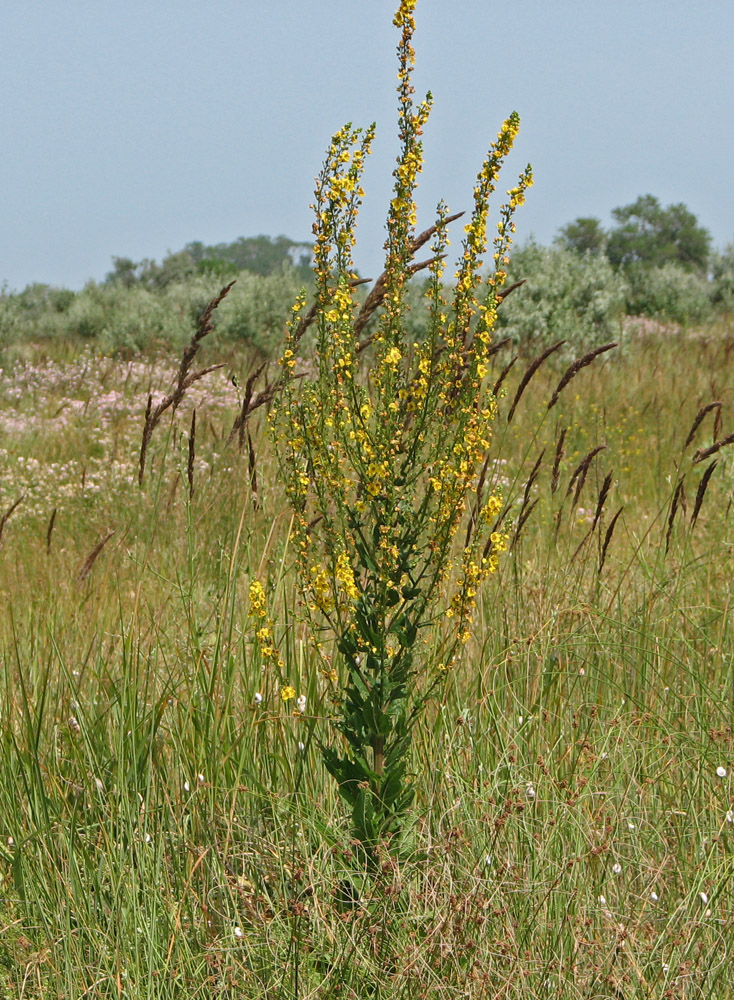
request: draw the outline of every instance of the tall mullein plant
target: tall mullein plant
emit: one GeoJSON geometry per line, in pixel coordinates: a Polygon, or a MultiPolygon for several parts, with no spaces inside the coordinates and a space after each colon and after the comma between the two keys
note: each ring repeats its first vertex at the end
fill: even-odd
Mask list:
{"type": "Polygon", "coordinates": [[[340,736],[322,746],[323,759],[351,810],[354,835],[370,859],[378,842],[399,836],[414,797],[408,773],[411,733],[430,692],[468,640],[478,587],[496,568],[506,537],[494,528],[503,500],[490,486],[488,464],[496,402],[486,384],[492,334],[514,226],[512,216],[533,180],[528,166],[502,206],[493,245],[493,267],[483,274],[489,199],[520,124],[515,112],[505,121],[479,172],[451,301],[446,296],[443,272],[447,246],[447,208],[440,203],[432,237],[429,289],[430,325],[422,343],[409,342],[405,333],[405,293],[417,244],[415,190],[422,163],[421,135],[431,108],[431,95],[416,105],[412,80],[415,0],[403,0],[393,21],[399,29],[399,152],[388,219],[382,309],[375,331],[365,338],[358,316],[353,258],[356,219],[363,195],[360,178],[375,132],[344,126],[333,138],[315,190],[316,360],[313,376],[297,369],[306,309],[303,297],[296,303],[283,356],[284,390],[270,416],[290,506],[307,621],[332,679],[341,678],[335,723],[340,736]]]}

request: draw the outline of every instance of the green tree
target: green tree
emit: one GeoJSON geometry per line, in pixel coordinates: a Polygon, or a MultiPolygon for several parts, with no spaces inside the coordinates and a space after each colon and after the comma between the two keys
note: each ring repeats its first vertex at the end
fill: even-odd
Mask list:
{"type": "Polygon", "coordinates": [[[686,270],[704,274],[707,268],[711,244],[711,234],[699,224],[695,216],[681,203],[663,208],[658,198],[648,194],[640,197],[632,204],[614,209],[612,214],[617,224],[610,233],[606,252],[612,264],[626,268],[631,266],[660,267],[668,263],[678,264],[686,270]]]}
{"type": "Polygon", "coordinates": [[[563,249],[580,254],[589,253],[601,254],[605,252],[608,237],[599,219],[592,217],[580,217],[561,228],[554,242],[563,249]]]}
{"type": "Polygon", "coordinates": [[[212,271],[214,262],[226,262],[234,266],[238,270],[246,270],[262,276],[266,276],[295,268],[305,278],[310,278],[311,274],[312,247],[310,243],[296,242],[283,235],[274,238],[266,235],[260,235],[253,237],[241,237],[230,243],[222,243],[215,245],[205,245],[199,241],[187,244],[186,249],[201,271],[212,271]]]}

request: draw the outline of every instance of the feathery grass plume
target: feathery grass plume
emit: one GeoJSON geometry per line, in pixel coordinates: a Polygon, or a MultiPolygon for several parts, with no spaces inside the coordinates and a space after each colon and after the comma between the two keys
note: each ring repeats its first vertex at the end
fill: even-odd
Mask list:
{"type": "Polygon", "coordinates": [[[519,541],[523,529],[533,511],[539,502],[539,498],[536,498],[533,502],[528,505],[523,507],[519,516],[515,532],[512,539],[511,548],[515,547],[519,541]]]}
{"type": "Polygon", "coordinates": [[[566,343],[564,339],[555,343],[549,347],[533,360],[526,371],[518,387],[511,407],[507,417],[507,422],[510,423],[514,415],[517,406],[527,386],[535,373],[545,360],[566,343]]]}
{"type": "Polygon", "coordinates": [[[188,443],[187,477],[189,488],[189,498],[193,497],[194,491],[194,478],[195,464],[196,442],[196,408],[194,408],[192,414],[188,443]]]}
{"type": "Polygon", "coordinates": [[[353,252],[357,214],[363,197],[361,178],[376,130],[345,126],[334,135],[315,185],[314,212],[316,303],[307,311],[303,294],[295,304],[281,361],[283,387],[273,399],[270,423],[290,505],[305,619],[318,650],[331,634],[346,676],[335,724],[341,738],[323,740],[322,757],[351,813],[353,834],[364,861],[375,864],[380,841],[400,836],[413,796],[408,770],[412,731],[429,695],[469,636],[478,588],[496,568],[507,537],[493,527],[504,502],[494,490],[486,497],[482,482],[497,405],[485,382],[499,298],[504,285],[516,211],[533,179],[528,166],[500,209],[489,275],[483,268],[490,197],[520,125],[516,112],[505,121],[478,174],[451,301],[443,279],[451,216],[440,202],[435,223],[416,237],[415,190],[423,156],[421,135],[431,109],[431,94],[416,105],[412,83],[415,0],[402,0],[393,22],[399,28],[398,125],[400,144],[387,223],[384,271],[362,305],[355,300],[353,252]],[[408,338],[405,327],[408,279],[420,269],[427,269],[428,332],[419,344],[408,338]],[[317,353],[316,371],[297,381],[300,334],[305,322],[315,324],[317,353]],[[414,252],[430,241],[430,259],[414,264],[414,252]],[[367,337],[360,337],[373,315],[377,326],[367,337]]]}
{"type": "Polygon", "coordinates": [[[713,401],[702,407],[697,414],[693,422],[683,447],[683,451],[691,444],[701,423],[707,414],[712,410],[716,409],[720,412],[722,405],[722,401],[713,401]]]}
{"type": "Polygon", "coordinates": [[[515,355],[505,366],[494,384],[492,390],[492,395],[498,399],[500,390],[507,376],[517,361],[519,356],[515,355]]]}
{"type": "Polygon", "coordinates": [[[548,411],[555,405],[559,398],[561,393],[566,386],[582,369],[590,364],[600,355],[618,346],[618,342],[613,342],[594,349],[583,356],[575,360],[568,368],[559,382],[547,406],[548,411]]]}
{"type": "Polygon", "coordinates": [[[181,480],[181,476],[180,471],[177,470],[174,475],[169,489],[166,504],[166,514],[169,515],[174,505],[175,500],[179,484],[181,480]]]}
{"type": "Polygon", "coordinates": [[[593,533],[593,527],[587,530],[582,539],[573,553],[570,560],[570,563],[573,563],[593,533]]]}
{"type": "Polygon", "coordinates": [[[487,454],[479,474],[475,494],[475,498],[473,506],[471,510],[467,526],[464,548],[468,547],[470,542],[472,533],[478,522],[479,515],[482,505],[482,497],[490,461],[491,455],[487,454]]]}
{"type": "Polygon", "coordinates": [[[1,538],[6,524],[14,512],[23,501],[25,499],[25,495],[21,494],[10,506],[0,518],[0,540],[1,538]]]}
{"type": "Polygon", "coordinates": [[[51,513],[47,529],[46,538],[46,552],[50,554],[52,536],[58,509],[55,507],[51,513]]]}
{"type": "Polygon", "coordinates": [[[586,480],[591,463],[595,456],[606,449],[606,445],[600,445],[591,450],[582,460],[574,471],[569,481],[566,496],[570,495],[575,485],[574,504],[578,503],[580,495],[586,480]]]}
{"type": "Polygon", "coordinates": [[[722,448],[730,444],[734,443],[734,432],[725,438],[716,441],[713,445],[706,449],[701,449],[697,450],[692,459],[693,464],[696,464],[704,460],[717,452],[722,448]]]}
{"type": "Polygon", "coordinates": [[[603,543],[598,569],[598,573],[601,574],[605,563],[608,549],[610,543],[618,520],[624,508],[622,505],[614,515],[606,531],[603,543]]]}
{"type": "Polygon", "coordinates": [[[115,529],[112,529],[99,541],[86,558],[79,571],[77,579],[78,583],[82,583],[89,575],[99,555],[107,543],[115,533],[115,529]]]}
{"type": "Polygon", "coordinates": [[[668,519],[665,540],[665,554],[667,555],[669,549],[675,517],[679,504],[680,498],[682,494],[684,481],[684,477],[680,477],[672,498],[670,511],[668,519]]]}
{"type": "Polygon", "coordinates": [[[244,446],[246,422],[251,412],[250,406],[253,396],[254,384],[266,367],[268,362],[264,361],[249,375],[246,384],[240,411],[234,422],[227,440],[228,445],[237,434],[240,452],[244,446]]]}
{"type": "Polygon", "coordinates": [[[537,504],[537,499],[528,506],[529,502],[530,493],[539,473],[540,467],[546,449],[542,449],[525,484],[522,503],[516,529],[513,538],[511,547],[514,547],[518,541],[522,530],[531,512],[537,504]]]}
{"type": "Polygon", "coordinates": [[[611,486],[613,471],[610,471],[605,478],[602,484],[599,495],[594,517],[592,527],[592,531],[595,529],[600,520],[605,503],[611,486]]]}
{"type": "Polygon", "coordinates": [[[719,461],[715,459],[705,470],[699,483],[696,495],[693,511],[691,517],[691,527],[694,527],[698,518],[710,479],[719,461]]]}
{"type": "Polygon", "coordinates": [[[138,483],[142,485],[145,469],[147,451],[153,432],[164,412],[170,408],[174,414],[189,387],[211,372],[223,367],[225,364],[216,364],[194,372],[189,370],[203,338],[214,330],[213,315],[216,309],[236,282],[232,281],[227,285],[211,300],[200,318],[196,331],[183,353],[176,377],[175,389],[153,408],[152,395],[148,397],[139,461],[138,483]]]}
{"type": "Polygon", "coordinates": [[[558,488],[560,472],[560,464],[564,455],[564,443],[568,429],[567,427],[562,429],[557,439],[554,458],[551,481],[551,491],[554,495],[558,488]]]}

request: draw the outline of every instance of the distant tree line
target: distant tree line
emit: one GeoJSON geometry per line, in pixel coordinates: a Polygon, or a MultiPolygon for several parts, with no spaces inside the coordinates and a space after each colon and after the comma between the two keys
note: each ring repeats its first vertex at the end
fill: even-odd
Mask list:
{"type": "MultiPolygon", "coordinates": [[[[626,316],[682,325],[705,322],[717,315],[734,312],[734,243],[721,251],[713,250],[711,236],[684,204],[664,206],[649,193],[611,212],[613,224],[606,229],[598,218],[580,217],[561,228],[550,247],[531,240],[513,250],[509,267],[509,282],[524,280],[524,285],[501,305],[498,334],[530,348],[544,341],[566,339],[570,349],[617,339],[629,325],[626,316]]],[[[238,282],[218,312],[218,334],[222,339],[250,344],[266,356],[277,350],[292,303],[301,286],[311,284],[312,247],[310,243],[262,235],[211,245],[196,240],[160,261],[112,257],[113,268],[102,282],[91,281],[79,292],[36,283],[16,294],[0,289],[0,348],[23,340],[77,337],[97,341],[104,350],[135,352],[147,346],[185,343],[201,311],[226,281],[236,277],[238,282]]],[[[427,321],[422,275],[415,277],[409,293],[410,308],[403,319],[418,340],[427,321]]]]}
{"type": "Polygon", "coordinates": [[[181,251],[169,253],[159,265],[155,260],[144,259],[138,263],[127,257],[112,257],[113,269],[106,276],[105,283],[118,283],[128,287],[139,285],[152,289],[164,288],[169,284],[182,281],[194,275],[202,275],[228,279],[244,271],[264,277],[288,272],[306,283],[311,279],[312,247],[310,243],[296,242],[283,235],[276,237],[259,235],[254,237],[240,237],[232,242],[206,245],[200,241],[189,242],[181,251]]]}

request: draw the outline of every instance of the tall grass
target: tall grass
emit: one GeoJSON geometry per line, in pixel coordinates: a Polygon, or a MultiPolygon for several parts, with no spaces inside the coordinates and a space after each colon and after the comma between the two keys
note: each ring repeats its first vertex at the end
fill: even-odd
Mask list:
{"type": "MultiPolygon", "coordinates": [[[[519,514],[539,452],[545,451],[527,497],[538,504],[483,595],[465,666],[448,674],[416,732],[412,765],[415,854],[397,859],[385,848],[377,878],[356,879],[348,823],[315,747],[329,726],[335,690],[296,619],[290,526],[267,436],[253,417],[260,507],[254,507],[247,452],[223,443],[240,407],[223,372],[211,373],[207,396],[190,401],[152,438],[145,491],[133,487],[148,381],[128,378],[117,416],[100,418],[91,381],[125,385],[126,366],[97,358],[75,382],[72,369],[16,373],[38,385],[34,434],[4,433],[3,511],[23,488],[30,494],[6,522],[0,553],[2,664],[0,800],[0,976],[7,996],[433,996],[450,990],[472,996],[729,996],[733,985],[726,958],[731,918],[733,653],[730,605],[732,460],[723,447],[694,526],[690,522],[702,467],[690,459],[729,427],[708,411],[685,449],[686,438],[731,350],[726,330],[710,330],[669,340],[643,339],[578,373],[549,412],[546,405],[564,370],[547,362],[536,371],[510,423],[500,417],[495,444],[505,493],[519,514]],[[265,580],[292,684],[308,701],[297,718],[267,682],[247,614],[246,592],[251,579],[265,580]],[[130,485],[121,490],[110,467],[93,495],[56,460],[71,432],[76,455],[108,449],[114,433],[130,485]],[[190,406],[197,406],[195,492],[184,490],[190,406]],[[53,414],[83,394],[91,400],[73,429],[57,427],[53,414]],[[594,458],[577,502],[567,487],[580,462],[599,442],[607,447],[594,458]],[[688,502],[676,512],[667,555],[664,547],[673,494],[682,475],[688,502]],[[33,459],[44,494],[10,476],[33,459]],[[83,580],[79,571],[105,532],[117,529],[83,580]],[[610,469],[614,474],[599,522],[591,532],[601,487],[610,469]],[[555,493],[551,489],[559,429],[567,427],[555,493]],[[602,571],[598,565],[607,527],[621,506],[602,571]],[[58,511],[47,552],[48,517],[58,511]]],[[[507,402],[513,400],[525,370],[516,365],[506,379],[507,402]]],[[[177,370],[174,359],[157,362],[158,379],[177,370]]],[[[3,418],[24,403],[4,397],[3,418]]]]}

